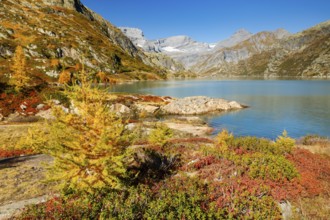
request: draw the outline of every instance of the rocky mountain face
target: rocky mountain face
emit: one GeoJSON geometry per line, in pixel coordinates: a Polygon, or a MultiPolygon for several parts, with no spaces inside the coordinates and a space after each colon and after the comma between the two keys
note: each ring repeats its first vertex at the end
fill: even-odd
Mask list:
{"type": "Polygon", "coordinates": [[[149,52],[161,52],[160,48],[155,44],[151,41],[147,40],[144,36],[143,31],[137,28],[121,27],[119,27],[120,30],[132,41],[134,45],[143,49],[144,51],[149,52]]]}
{"type": "Polygon", "coordinates": [[[330,20],[302,32],[292,35],[288,34],[285,30],[279,29],[273,32],[261,32],[256,34],[236,45],[231,47],[219,49],[205,57],[196,65],[192,68],[201,76],[255,76],[268,78],[271,77],[310,77],[325,78],[330,77],[330,49],[329,45],[330,39],[330,20]]]}
{"type": "Polygon", "coordinates": [[[101,71],[105,73],[109,76],[120,77],[127,79],[159,79],[165,77],[165,70],[157,66],[143,51],[138,48],[117,28],[97,14],[86,7],[78,0],[2,0],[0,3],[0,81],[6,81],[11,72],[10,69],[15,48],[19,45],[23,47],[27,58],[27,70],[34,79],[48,82],[57,81],[59,75],[61,71],[69,69],[70,71],[79,70],[79,65],[83,63],[85,67],[95,73],[101,71]]]}
{"type": "Polygon", "coordinates": [[[270,50],[283,36],[279,31],[271,32],[260,32],[254,35],[250,34],[244,34],[240,40],[236,40],[237,33],[244,33],[240,31],[235,33],[230,39],[226,40],[224,45],[221,41],[215,48],[215,50],[200,59],[198,63],[193,67],[194,71],[198,72],[199,74],[206,75],[214,75],[214,71],[218,71],[222,73],[222,75],[227,74],[233,74],[231,67],[237,64],[241,61],[248,59],[255,54],[270,50]]]}
{"type": "Polygon", "coordinates": [[[164,68],[172,73],[177,73],[182,75],[185,71],[186,72],[185,68],[180,62],[176,61],[169,56],[165,53],[162,53],[162,48],[154,42],[149,40],[144,37],[143,31],[137,28],[122,27],[118,27],[133,43],[137,48],[141,48],[147,55],[148,58],[151,63],[164,68]]]}

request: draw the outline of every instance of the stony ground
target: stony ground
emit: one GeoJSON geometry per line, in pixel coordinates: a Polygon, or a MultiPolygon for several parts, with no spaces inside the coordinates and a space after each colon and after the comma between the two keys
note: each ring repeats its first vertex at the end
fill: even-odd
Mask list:
{"type": "Polygon", "coordinates": [[[0,160],[0,187],[1,191],[0,196],[0,219],[4,219],[9,216],[16,210],[23,207],[28,204],[40,202],[53,192],[53,185],[44,182],[45,178],[45,166],[53,161],[51,157],[44,155],[34,155],[32,156],[25,156],[0,160]]]}

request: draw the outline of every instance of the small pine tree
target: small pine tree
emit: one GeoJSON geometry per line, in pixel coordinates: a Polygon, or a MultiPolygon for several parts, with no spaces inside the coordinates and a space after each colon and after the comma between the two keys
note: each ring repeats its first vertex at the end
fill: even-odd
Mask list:
{"type": "Polygon", "coordinates": [[[281,153],[291,153],[295,146],[295,140],[289,137],[286,130],[284,130],[281,136],[278,136],[275,142],[276,150],[281,153]]]}
{"type": "Polygon", "coordinates": [[[70,83],[72,79],[71,78],[71,73],[69,71],[65,70],[61,72],[59,77],[58,82],[62,84],[68,84],[70,83]]]}
{"type": "Polygon", "coordinates": [[[96,74],[98,75],[96,75],[99,80],[99,82],[106,83],[107,79],[107,75],[103,72],[101,71],[96,74]]]}
{"type": "Polygon", "coordinates": [[[223,154],[228,153],[229,148],[228,143],[228,142],[234,138],[232,134],[230,133],[225,129],[223,129],[216,137],[215,139],[216,147],[219,151],[219,152],[223,154]]]}
{"type": "Polygon", "coordinates": [[[29,81],[30,81],[30,77],[28,75],[26,71],[26,60],[23,48],[21,47],[23,46],[17,46],[15,52],[13,59],[13,63],[11,67],[11,69],[13,72],[13,74],[10,79],[9,82],[10,85],[14,86],[16,91],[20,91],[22,88],[26,87],[29,81]]]}
{"type": "Polygon", "coordinates": [[[151,143],[159,145],[163,147],[167,144],[169,139],[173,137],[173,131],[165,125],[163,124],[157,124],[156,129],[152,130],[149,136],[149,140],[151,143]]]}
{"type": "Polygon", "coordinates": [[[74,109],[68,113],[64,111],[61,106],[52,106],[53,114],[55,119],[48,123],[48,127],[45,132],[36,130],[30,131],[29,136],[24,143],[36,149],[55,158],[54,164],[50,169],[50,176],[51,180],[63,182],[62,188],[70,188],[78,191],[91,193],[103,188],[110,188],[117,189],[122,187],[121,177],[125,177],[126,169],[123,160],[126,154],[129,143],[130,136],[126,130],[122,119],[117,117],[115,113],[111,112],[104,102],[109,95],[106,91],[102,91],[97,88],[92,87],[84,73],[79,85],[67,86],[65,93],[70,100],[74,109]]]}

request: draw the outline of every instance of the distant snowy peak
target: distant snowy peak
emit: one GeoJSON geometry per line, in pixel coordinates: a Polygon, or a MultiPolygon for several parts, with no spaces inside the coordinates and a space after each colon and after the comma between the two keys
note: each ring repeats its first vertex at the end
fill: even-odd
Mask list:
{"type": "Polygon", "coordinates": [[[171,47],[176,48],[183,47],[187,45],[191,44],[194,42],[190,37],[182,35],[178,35],[180,36],[174,36],[166,38],[159,39],[154,41],[153,42],[158,45],[162,48],[167,47],[171,47]]]}
{"type": "Polygon", "coordinates": [[[171,46],[165,46],[167,47],[163,47],[160,49],[167,52],[171,52],[169,53],[174,52],[183,52],[183,51],[171,46]]]}
{"type": "Polygon", "coordinates": [[[212,49],[218,44],[215,43],[211,43],[210,45],[209,43],[209,48],[212,49]]]}
{"type": "Polygon", "coordinates": [[[211,49],[210,45],[206,43],[196,41],[191,38],[187,36],[181,35],[177,36],[174,36],[166,38],[159,39],[152,42],[156,45],[165,53],[188,53],[203,52],[208,50],[211,49]]]}
{"type": "Polygon", "coordinates": [[[160,48],[158,47],[153,43],[145,38],[142,30],[137,28],[123,27],[119,27],[120,30],[132,41],[134,45],[143,49],[144,51],[149,52],[160,52],[160,48]]]}

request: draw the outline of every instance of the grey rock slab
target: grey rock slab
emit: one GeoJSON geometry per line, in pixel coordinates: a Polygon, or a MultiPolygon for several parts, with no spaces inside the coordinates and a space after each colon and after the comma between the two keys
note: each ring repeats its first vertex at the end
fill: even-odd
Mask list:
{"type": "Polygon", "coordinates": [[[203,96],[196,96],[192,97],[188,97],[171,101],[170,103],[166,105],[161,108],[162,110],[165,114],[188,115],[193,115],[202,114],[219,111],[225,111],[235,109],[240,109],[244,108],[244,106],[236,102],[232,101],[231,102],[224,99],[220,99],[207,97],[203,96]]]}

